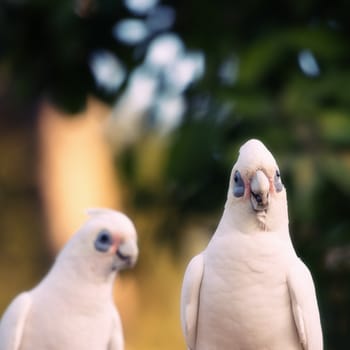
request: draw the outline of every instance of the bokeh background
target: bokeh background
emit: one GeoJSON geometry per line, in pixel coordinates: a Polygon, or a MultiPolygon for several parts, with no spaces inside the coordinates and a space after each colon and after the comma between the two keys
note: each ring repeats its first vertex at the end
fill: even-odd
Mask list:
{"type": "Polygon", "coordinates": [[[102,206],[123,210],[134,220],[138,230],[141,254],[135,270],[122,273],[116,284],[115,299],[123,318],[127,349],[184,349],[179,320],[179,297],[184,269],[190,258],[204,248],[215,229],[224,205],[230,171],[241,143],[252,137],[262,139],[278,159],[288,194],[292,238],[298,253],[311,269],[317,288],[325,341],[325,349],[347,349],[350,345],[350,119],[350,2],[311,0],[276,1],[124,0],[1,0],[0,6],[0,315],[16,294],[34,286],[49,269],[57,252],[84,219],[84,208],[102,206]]]}

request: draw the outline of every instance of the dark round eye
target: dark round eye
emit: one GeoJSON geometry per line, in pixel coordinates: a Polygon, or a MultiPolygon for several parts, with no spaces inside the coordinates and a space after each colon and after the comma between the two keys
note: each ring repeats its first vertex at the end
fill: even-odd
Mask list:
{"type": "Polygon", "coordinates": [[[245,191],[245,187],[244,182],[239,171],[237,170],[234,174],[234,178],[233,193],[235,197],[241,197],[243,196],[245,191]]]}
{"type": "Polygon", "coordinates": [[[281,192],[283,189],[283,185],[281,180],[281,176],[279,171],[277,168],[274,179],[274,183],[276,191],[277,192],[281,192]]]}
{"type": "Polygon", "coordinates": [[[96,237],[94,245],[96,250],[103,252],[104,252],[108,251],[110,246],[112,245],[112,238],[110,233],[106,230],[101,230],[96,237]]]}

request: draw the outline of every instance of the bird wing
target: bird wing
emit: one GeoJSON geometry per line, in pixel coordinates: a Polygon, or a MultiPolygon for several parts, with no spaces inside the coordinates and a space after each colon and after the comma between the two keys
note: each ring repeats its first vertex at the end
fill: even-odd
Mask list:
{"type": "Polygon", "coordinates": [[[122,324],[118,313],[114,308],[113,317],[112,332],[108,347],[108,350],[123,350],[124,348],[124,339],[123,335],[122,324]]]}
{"type": "Polygon", "coordinates": [[[313,280],[309,270],[299,258],[297,263],[293,265],[288,275],[287,280],[294,318],[300,341],[302,343],[304,350],[323,350],[323,342],[321,325],[315,290],[313,280]]]}
{"type": "Polygon", "coordinates": [[[200,295],[200,291],[204,268],[204,263],[203,254],[199,254],[191,260],[185,272],[181,295],[181,320],[182,328],[186,343],[189,349],[193,350],[195,347],[197,331],[197,323],[200,295]]]}
{"type": "Polygon", "coordinates": [[[30,293],[26,292],[18,295],[9,306],[5,312],[1,320],[0,325],[0,350],[19,350],[22,338],[24,326],[32,303],[30,293]]]}

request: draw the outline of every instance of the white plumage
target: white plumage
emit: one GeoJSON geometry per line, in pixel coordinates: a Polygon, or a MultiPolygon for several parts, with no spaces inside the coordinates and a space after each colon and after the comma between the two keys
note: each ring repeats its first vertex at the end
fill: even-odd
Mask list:
{"type": "Polygon", "coordinates": [[[286,192],[282,183],[278,167],[273,156],[259,140],[248,140],[241,148],[238,159],[232,170],[225,209],[216,231],[206,249],[200,254],[193,258],[186,270],[183,283],[181,299],[181,321],[187,347],[192,350],[321,350],[323,346],[321,326],[313,281],[309,270],[297,256],[292,245],[289,234],[286,192]]]}
{"type": "Polygon", "coordinates": [[[138,252],[136,231],[132,222],[122,213],[107,209],[93,209],[89,211],[90,218],[75,234],[60,252],[53,266],[45,278],[32,290],[22,293],[16,297],[6,310],[0,322],[0,350],[74,350],[120,350],[124,348],[123,332],[119,315],[114,305],[112,295],[114,280],[118,270],[133,266],[137,260],[138,252]]]}

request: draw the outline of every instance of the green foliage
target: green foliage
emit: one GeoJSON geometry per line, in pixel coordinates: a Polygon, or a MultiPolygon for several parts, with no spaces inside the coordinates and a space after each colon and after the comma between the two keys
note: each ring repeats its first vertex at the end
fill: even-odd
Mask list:
{"type": "Polygon", "coordinates": [[[46,1],[38,0],[34,1],[3,1],[0,5],[0,65],[6,65],[6,72],[14,82],[12,93],[23,103],[27,104],[45,95],[60,107],[70,112],[76,112],[85,107],[85,101],[88,94],[96,94],[112,102],[112,97],[97,89],[90,72],[88,64],[90,55],[97,49],[104,48],[112,51],[123,51],[117,45],[112,35],[112,25],[126,12],[119,1],[103,1],[98,4],[92,17],[80,17],[73,11],[72,2],[67,0],[46,2],[46,1]]]}

